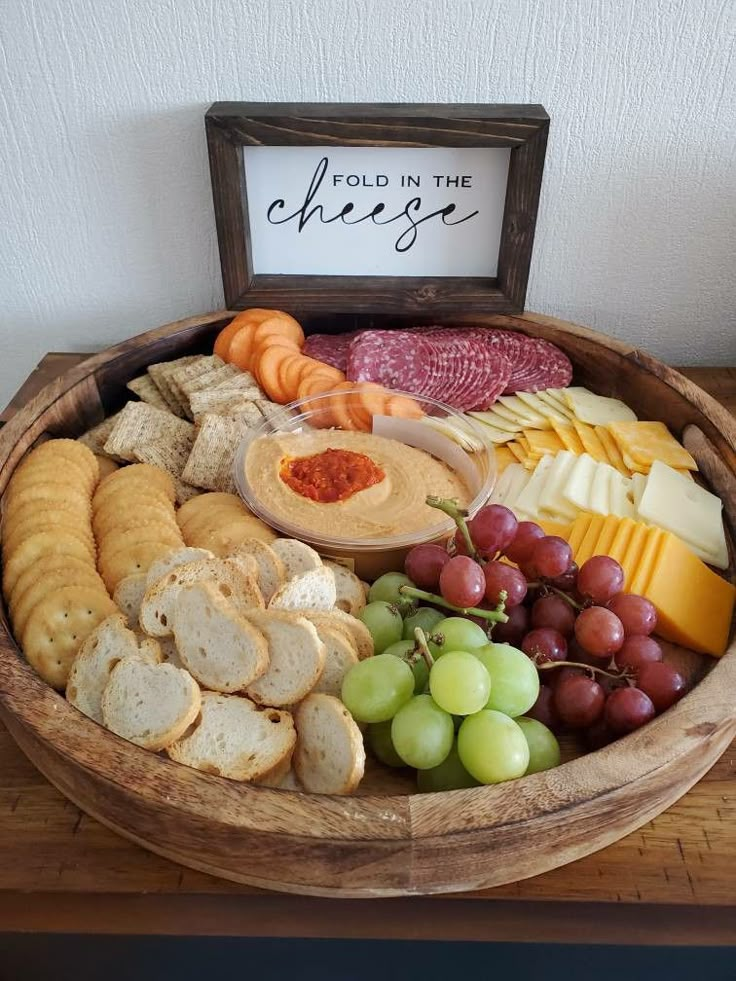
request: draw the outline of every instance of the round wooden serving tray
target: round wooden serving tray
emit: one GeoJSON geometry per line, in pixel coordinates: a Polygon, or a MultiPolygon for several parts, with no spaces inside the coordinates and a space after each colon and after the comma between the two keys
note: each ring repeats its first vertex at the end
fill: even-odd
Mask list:
{"type": "MultiPolygon", "coordinates": [[[[93,817],[148,849],[193,868],[265,888],[316,895],[371,897],[469,890],[506,883],[550,870],[608,845],[653,818],[688,790],[712,765],[736,734],[736,642],[721,660],[699,659],[704,677],[680,703],[642,729],[597,752],[569,761],[556,769],[497,786],[418,796],[386,769],[370,774],[357,797],[306,795],[239,784],[192,770],[129,744],[84,717],[38,677],[19,654],[4,613],[0,641],[0,716],[23,751],[57,788],[93,817]]],[[[736,524],[736,423],[726,410],[678,373],[634,348],[571,324],[529,314],[465,319],[524,331],[556,342],[573,360],[577,382],[601,393],[622,397],[642,418],[663,420],[679,435],[692,424],[684,437],[706,477],[723,497],[732,529],[736,524]]],[[[15,416],[0,434],[0,494],[21,457],[41,434],[75,435],[99,421],[124,400],[124,383],[151,363],[210,347],[216,331],[233,316],[224,311],[158,328],[96,355],[53,382],[15,416]]]]}

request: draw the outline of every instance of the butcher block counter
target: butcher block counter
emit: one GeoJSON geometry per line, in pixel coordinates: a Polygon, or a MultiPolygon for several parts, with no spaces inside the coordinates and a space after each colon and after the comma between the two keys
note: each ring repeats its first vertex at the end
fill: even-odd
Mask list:
{"type": "MultiPolygon", "coordinates": [[[[673,806],[638,831],[599,852],[541,876],[494,889],[445,897],[380,900],[331,900],[273,894],[218,879],[180,867],[121,838],[81,812],[48,783],[23,756],[0,723],[0,931],[98,934],[142,934],[512,941],[590,943],[720,945],[736,943],[736,741],[700,782],[673,806]]],[[[50,353],[34,370],[0,417],[3,423],[45,384],[86,357],[82,354],[50,353]]],[[[736,368],[680,368],[687,376],[736,414],[736,368]]]]}

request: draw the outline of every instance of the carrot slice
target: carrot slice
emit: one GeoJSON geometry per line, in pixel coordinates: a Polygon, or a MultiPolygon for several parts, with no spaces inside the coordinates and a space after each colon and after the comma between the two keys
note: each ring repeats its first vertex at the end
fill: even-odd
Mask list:
{"type": "Polygon", "coordinates": [[[285,404],[289,399],[288,395],[284,390],[279,377],[282,361],[293,354],[293,348],[284,346],[271,345],[264,352],[258,361],[257,370],[257,378],[259,383],[271,400],[280,404],[285,404]]]}
{"type": "Polygon", "coordinates": [[[296,321],[286,320],[280,317],[272,317],[261,322],[258,326],[254,340],[254,349],[258,349],[267,337],[276,334],[288,340],[301,349],[304,342],[304,336],[301,328],[296,321]]]}
{"type": "Polygon", "coordinates": [[[352,428],[360,431],[369,432],[372,428],[372,417],[367,411],[354,382],[346,381],[336,386],[335,391],[344,393],[343,396],[345,403],[345,410],[352,421],[352,428]]]}
{"type": "Polygon", "coordinates": [[[375,415],[386,415],[386,404],[389,397],[388,391],[379,384],[368,382],[363,382],[357,384],[364,410],[370,419],[372,428],[372,420],[375,415]]]}
{"type": "Polygon", "coordinates": [[[282,321],[286,328],[289,336],[297,343],[300,348],[304,345],[305,337],[302,328],[297,320],[287,313],[281,310],[271,310],[271,318],[282,321]]]}
{"type": "Polygon", "coordinates": [[[280,370],[279,379],[284,393],[288,395],[290,401],[297,398],[298,387],[304,368],[303,361],[306,359],[301,355],[294,353],[289,357],[284,357],[280,370]]]}
{"type": "Polygon", "coordinates": [[[225,361],[228,361],[228,352],[232,338],[240,330],[243,325],[237,316],[218,333],[214,346],[213,353],[221,358],[225,361]]]}
{"type": "Polygon", "coordinates": [[[258,325],[255,323],[252,322],[243,324],[231,339],[227,354],[227,360],[241,369],[245,371],[250,369],[252,347],[253,343],[253,338],[258,325]]]}

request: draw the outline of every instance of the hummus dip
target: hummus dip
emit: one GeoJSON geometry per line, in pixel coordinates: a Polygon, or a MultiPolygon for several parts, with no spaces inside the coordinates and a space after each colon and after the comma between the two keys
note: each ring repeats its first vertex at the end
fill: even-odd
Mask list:
{"type": "Polygon", "coordinates": [[[424,502],[428,495],[456,499],[463,508],[469,504],[471,496],[463,480],[444,463],[424,451],[388,438],[359,432],[331,430],[294,433],[275,433],[254,439],[247,451],[244,466],[246,479],[252,493],[277,523],[281,521],[301,527],[308,533],[359,540],[417,532],[447,523],[447,519],[424,502]],[[309,459],[322,454],[329,458],[329,451],[348,451],[345,457],[361,453],[366,468],[371,469],[373,483],[341,499],[328,501],[314,499],[293,489],[288,480],[288,468],[292,462],[309,464],[309,459]]]}

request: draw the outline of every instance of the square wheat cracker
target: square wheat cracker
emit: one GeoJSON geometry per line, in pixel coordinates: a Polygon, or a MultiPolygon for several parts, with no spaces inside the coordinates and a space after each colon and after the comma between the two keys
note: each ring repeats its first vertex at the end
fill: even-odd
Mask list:
{"type": "Polygon", "coordinates": [[[193,448],[186,466],[181,476],[189,484],[215,491],[235,492],[235,486],[232,474],[233,462],[238,445],[247,432],[248,426],[232,418],[217,415],[205,414],[202,419],[193,448]]]}
{"type": "Polygon", "coordinates": [[[191,444],[194,436],[194,429],[193,425],[169,412],[161,410],[142,402],[129,402],[120,413],[112,432],[105,445],[105,452],[118,455],[131,462],[136,460],[135,451],[141,447],[158,442],[164,442],[170,445],[191,444]]]}

